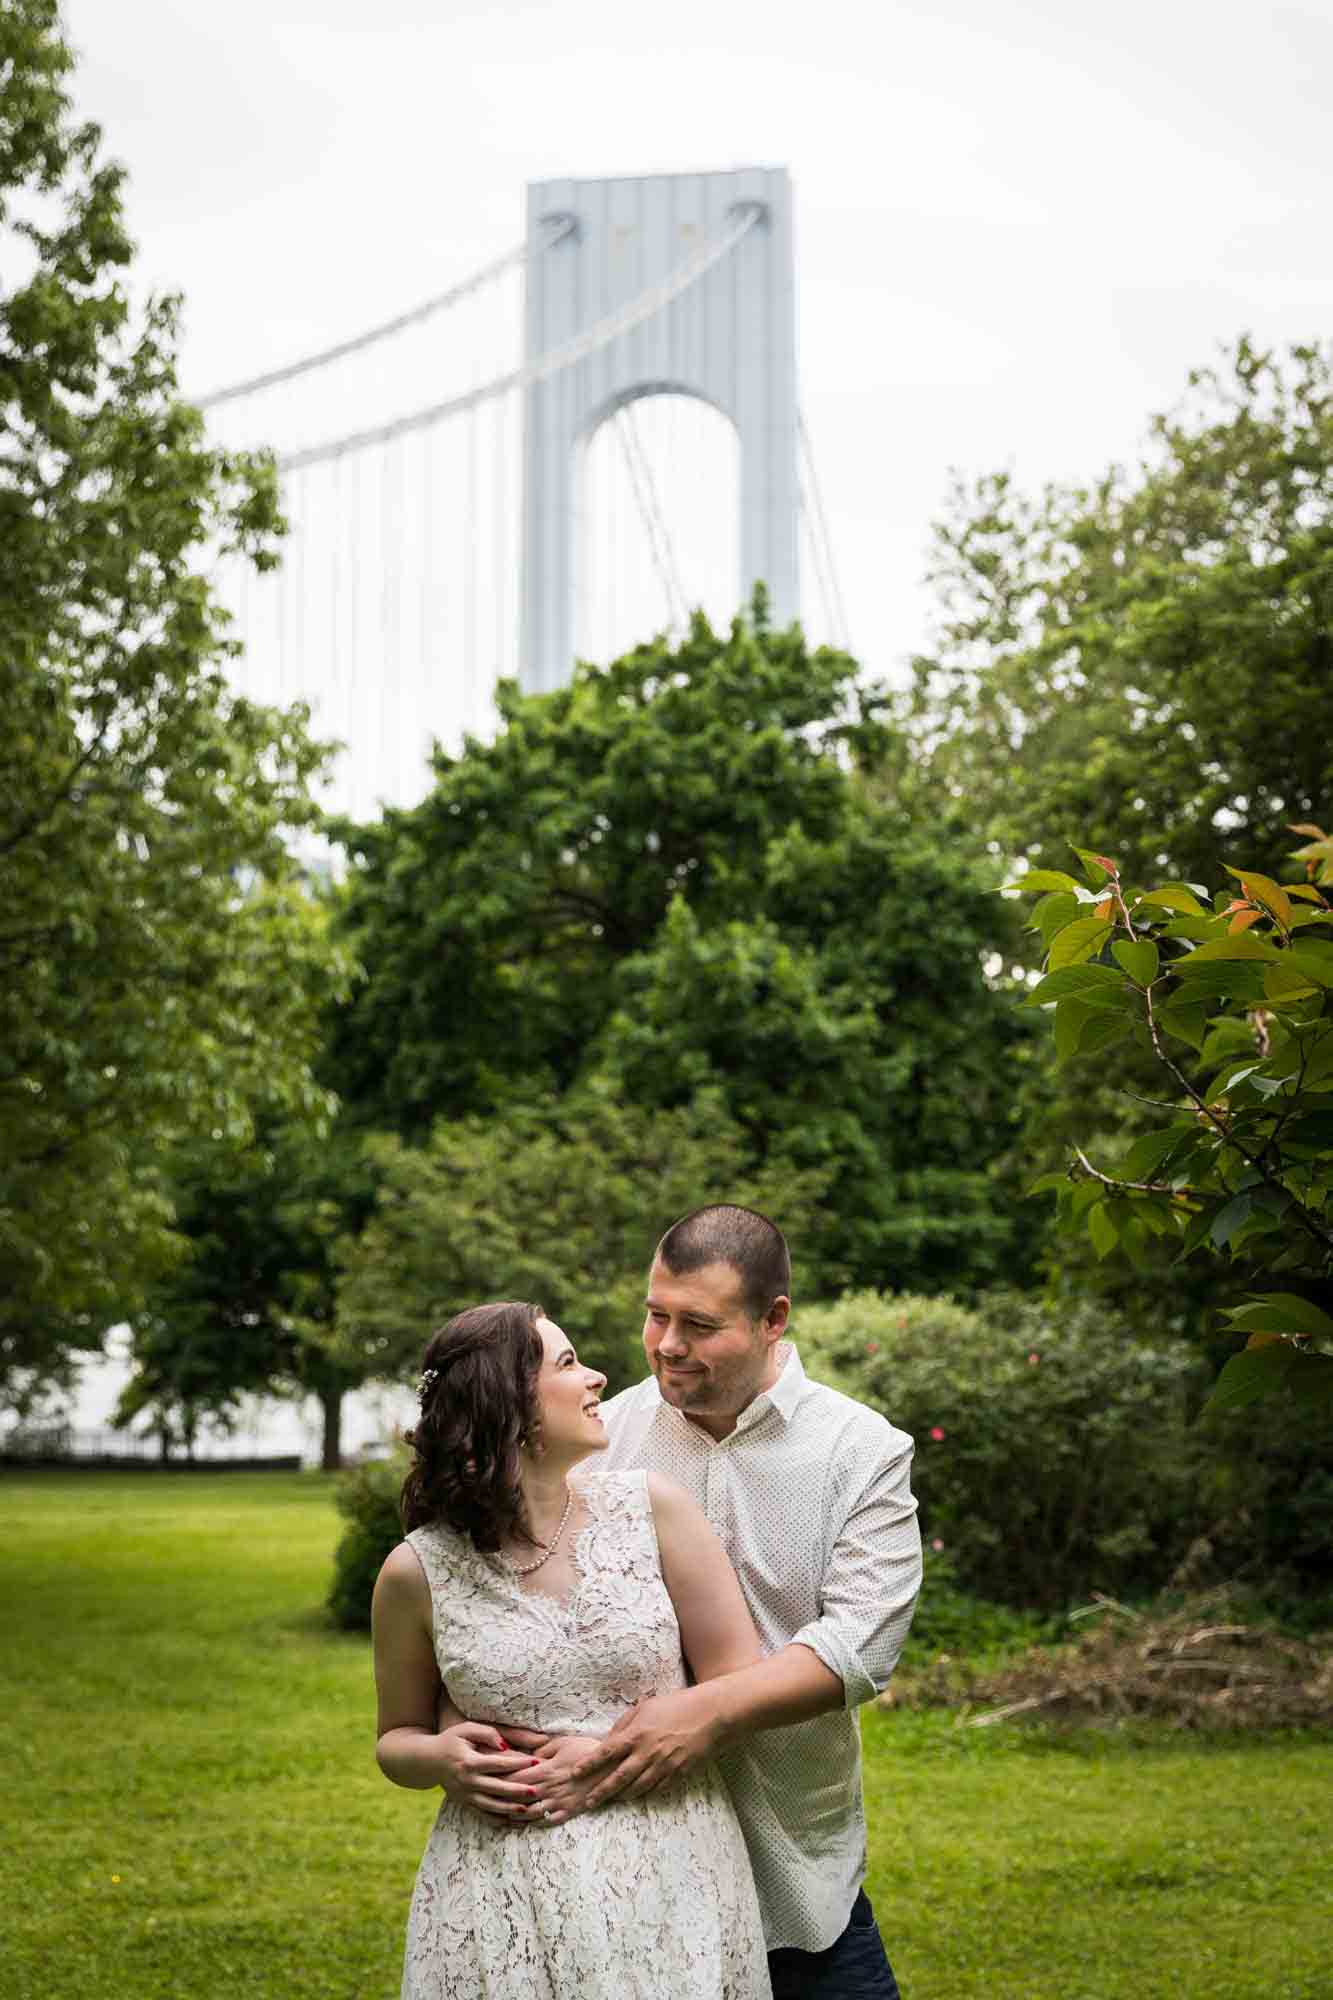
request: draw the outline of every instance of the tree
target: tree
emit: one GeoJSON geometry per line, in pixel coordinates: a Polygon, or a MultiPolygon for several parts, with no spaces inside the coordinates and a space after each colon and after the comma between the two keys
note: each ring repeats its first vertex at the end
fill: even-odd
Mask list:
{"type": "Polygon", "coordinates": [[[956,492],[949,517],[937,528],[933,572],[943,607],[937,647],[917,662],[912,714],[932,783],[966,804],[975,834],[1037,867],[1065,868],[1069,838],[1088,828],[1133,881],[1166,876],[1208,884],[1235,853],[1271,875],[1280,871],[1285,823],[1318,820],[1333,792],[1333,733],[1321,726],[1333,662],[1333,349],[1310,346],[1268,355],[1241,339],[1222,365],[1194,373],[1181,408],[1152,422],[1150,454],[1134,471],[1113,467],[1092,487],[1051,488],[1033,501],[1002,474],[956,492]]]}
{"type": "Polygon", "coordinates": [[[1316,825],[1301,825],[1305,843],[1294,855],[1315,879],[1281,883],[1256,869],[1233,868],[1211,911],[1180,881],[1132,888],[1109,855],[1078,850],[1086,879],[1034,870],[1018,886],[1042,897],[1047,970],[1030,997],[1032,1006],[1052,1009],[1056,1046],[1064,1060],[1094,1056],[1104,1068],[1115,1051],[1135,1044],[1154,1061],[1167,1094],[1152,1128],[1109,1168],[1076,1147],[1069,1174],[1043,1176],[1035,1190],[1055,1190],[1065,1223],[1085,1226],[1098,1258],[1120,1249],[1135,1258],[1152,1239],[1166,1239],[1181,1255],[1225,1256],[1239,1284],[1279,1283],[1225,1311],[1244,1347],[1222,1369],[1209,1407],[1232,1409],[1280,1388],[1311,1402],[1333,1397],[1333,1146],[1333,906],[1321,891],[1333,884],[1333,840],[1316,825]]]}
{"type": "Polygon", "coordinates": [[[780,1170],[752,1178],[739,1131],[721,1104],[705,1095],[669,1113],[622,1105],[604,1090],[574,1090],[557,1104],[514,1108],[503,1121],[476,1118],[437,1125],[421,1147],[385,1135],[368,1143],[380,1178],[378,1205],[362,1232],[341,1247],[345,1273],[339,1296],[340,1353],[370,1374],[404,1376],[415,1372],[430,1331],[464,1307],[500,1296],[537,1301],[569,1334],[585,1363],[605,1370],[614,1392],[642,1372],[636,1330],[642,1325],[645,1276],[652,1247],[671,1222],[714,1192],[783,1215],[800,1250],[824,1190],[821,1175],[780,1170]]]}
{"type": "Polygon", "coordinates": [[[316,994],[343,979],[346,959],[304,891],[287,836],[319,818],[308,788],[326,754],[308,738],[303,711],[267,711],[229,692],[227,619],[201,571],[210,551],[231,549],[266,568],[280,527],[272,463],[210,449],[199,416],[175,395],[176,302],[156,299],[134,325],[121,280],[133,254],[121,217],[121,169],[100,162],[97,127],[74,123],[65,86],[72,60],[60,37],[56,0],[12,0],[0,18],[0,244],[10,288],[0,298],[0,712],[0,1122],[0,1384],[19,1394],[129,1311],[178,1253],[162,1171],[168,1150],[184,1133],[243,1131],[258,1090],[315,1119],[326,1105],[308,1067],[318,1035],[316,994]]]}
{"type": "Polygon", "coordinates": [[[1008,1071],[1025,1036],[1016,1006],[986,983],[982,960],[1007,933],[983,868],[950,873],[890,796],[873,798],[860,775],[890,776],[901,764],[901,744],[849,658],[768,629],[762,600],[722,638],[699,618],[678,648],[657,640],[600,671],[581,666],[565,690],[534,698],[503,686],[497,740],[436,759],[436,786],[422,805],[373,827],[341,829],[352,858],[341,931],[368,973],[334,1028],[331,1075],[359,1118],[420,1144],[435,1120],[501,1119],[595,1081],[643,1111],[684,1110],[701,1090],[724,1104],[742,1140],[745,1171],[817,1172],[828,1186],[808,1244],[815,1290],[860,1283],[975,1284],[1012,1263],[1014,1233],[992,1166],[1012,1137],[1008,1071]],[[952,896],[950,948],[937,936],[931,911],[952,896]]]}
{"type": "Polygon", "coordinates": [[[370,1182],[359,1144],[335,1129],[315,1143],[299,1123],[260,1114],[257,1131],[245,1142],[207,1138],[180,1150],[169,1177],[174,1224],[186,1247],[178,1263],[151,1286],[131,1322],[133,1371],[113,1421],[124,1426],[149,1412],[163,1441],[178,1440],[190,1455],[202,1418],[231,1429],[243,1396],[306,1392],[318,1396],[323,1416],[322,1466],[331,1471],[340,1465],[342,1398],[366,1379],[367,1370],[346,1352],[334,1352],[336,1270],[332,1249],[340,1232],[359,1226],[370,1206],[370,1182]]]}

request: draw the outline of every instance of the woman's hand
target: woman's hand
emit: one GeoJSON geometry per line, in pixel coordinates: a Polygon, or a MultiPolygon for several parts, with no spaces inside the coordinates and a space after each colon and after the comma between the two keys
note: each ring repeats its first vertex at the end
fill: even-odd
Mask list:
{"type": "Polygon", "coordinates": [[[573,1774],[579,1765],[586,1762],[591,1752],[600,1748],[602,1739],[586,1735],[569,1735],[550,1738],[537,1752],[534,1766],[526,1775],[539,1794],[523,1816],[548,1824],[560,1824],[587,1809],[592,1784],[575,1778],[573,1774]]]}
{"type": "MultiPolygon", "coordinates": [[[[503,1819],[526,1818],[539,1797],[528,1774],[534,1773],[534,1750],[513,1748],[502,1733],[491,1724],[464,1721],[447,1728],[436,1737],[436,1752],[440,1767],[440,1780],[450,1800],[503,1819]]],[[[545,1744],[548,1739],[525,1732],[526,1739],[534,1745],[545,1744]]],[[[588,1739],[573,1739],[586,1750],[588,1739]]]]}

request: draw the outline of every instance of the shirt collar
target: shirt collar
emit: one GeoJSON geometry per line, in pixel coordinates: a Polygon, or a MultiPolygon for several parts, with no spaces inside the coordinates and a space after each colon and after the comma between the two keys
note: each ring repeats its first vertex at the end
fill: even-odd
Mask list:
{"type": "MultiPolygon", "coordinates": [[[[779,1354],[783,1357],[779,1376],[771,1388],[759,1393],[739,1415],[733,1436],[754,1427],[771,1411],[775,1412],[785,1426],[790,1421],[805,1390],[807,1378],[794,1343],[786,1339],[779,1344],[779,1354]]],[[[684,1425],[688,1432],[705,1438],[707,1434],[663,1399],[656,1376],[650,1373],[644,1384],[655,1416],[659,1413],[684,1425]]]]}
{"type": "Polygon", "coordinates": [[[806,1378],[796,1347],[791,1341],[785,1340],[779,1346],[782,1363],[779,1375],[772,1387],[759,1393],[737,1419],[737,1431],[748,1429],[761,1420],[771,1408],[785,1425],[790,1422],[805,1388],[806,1378]]]}

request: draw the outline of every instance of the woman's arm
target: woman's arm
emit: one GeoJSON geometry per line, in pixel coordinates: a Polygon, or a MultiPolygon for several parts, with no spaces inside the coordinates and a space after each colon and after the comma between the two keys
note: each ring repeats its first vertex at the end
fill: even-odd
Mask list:
{"type": "Polygon", "coordinates": [[[515,1782],[513,1774],[532,1763],[531,1753],[510,1750],[492,1725],[458,1721],[439,1734],[438,1722],[457,1716],[442,1685],[434,1655],[430,1590],[420,1564],[410,1545],[401,1542],[385,1560],[371,1600],[377,1702],[377,1763],[388,1779],[406,1788],[423,1789],[445,1785],[451,1798],[505,1818],[525,1811],[534,1795],[531,1786],[515,1782]]]}
{"type": "Polygon", "coordinates": [[[696,1682],[704,1682],[755,1664],[764,1657],[763,1648],[730,1561],[704,1513],[692,1497],[674,1483],[650,1472],[647,1477],[664,1581],[673,1603],[681,1632],[682,1650],[696,1682]]]}

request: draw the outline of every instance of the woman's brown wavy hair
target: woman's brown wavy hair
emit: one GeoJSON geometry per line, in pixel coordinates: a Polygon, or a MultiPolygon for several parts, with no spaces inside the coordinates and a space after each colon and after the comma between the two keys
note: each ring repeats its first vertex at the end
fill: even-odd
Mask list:
{"type": "Polygon", "coordinates": [[[400,1510],[405,1531],[441,1521],[469,1536],[479,1552],[494,1552],[506,1538],[532,1541],[519,1481],[519,1449],[525,1439],[535,1439],[540,1429],[537,1381],[545,1349],[536,1324],[544,1309],[528,1302],[503,1302],[476,1306],[460,1313],[432,1335],[423,1357],[420,1417],[414,1429],[404,1435],[414,1457],[401,1491],[400,1510]]]}

